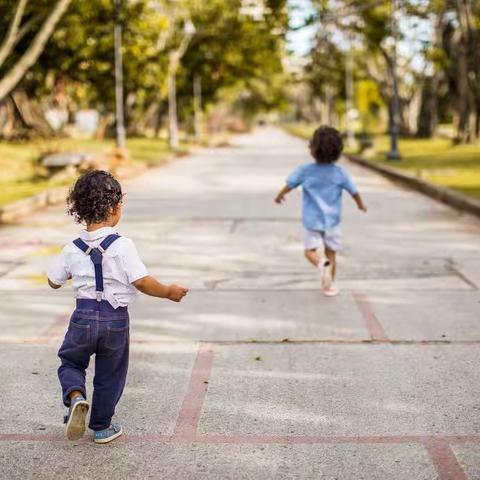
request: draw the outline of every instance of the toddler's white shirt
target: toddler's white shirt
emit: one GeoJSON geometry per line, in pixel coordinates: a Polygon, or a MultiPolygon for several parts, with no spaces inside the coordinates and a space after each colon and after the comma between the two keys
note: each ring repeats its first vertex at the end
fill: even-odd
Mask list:
{"type": "MultiPolygon", "coordinates": [[[[148,275],[146,268],[139,256],[133,241],[125,237],[121,237],[114,242],[109,247],[103,254],[103,263],[102,261],[104,290],[102,298],[108,301],[115,309],[119,306],[126,306],[134,300],[138,293],[137,289],[131,283],[148,275]]],[[[76,299],[96,299],[94,266],[91,258],[71,242],[64,247],[60,255],[55,259],[48,272],[48,277],[54,284],[62,285],[71,277],[76,299]]],[[[112,227],[105,227],[92,232],[82,231],[80,237],[85,243],[94,248],[98,246],[106,236],[117,233],[112,227]]]]}

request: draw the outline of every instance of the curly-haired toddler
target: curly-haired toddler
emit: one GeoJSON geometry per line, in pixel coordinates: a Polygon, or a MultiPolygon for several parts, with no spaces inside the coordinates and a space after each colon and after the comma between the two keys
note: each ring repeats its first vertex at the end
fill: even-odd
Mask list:
{"type": "Polygon", "coordinates": [[[69,214],[86,226],[77,239],[67,244],[55,260],[48,273],[48,284],[56,290],[71,278],[76,300],[76,308],[71,316],[67,332],[58,354],[61,361],[58,374],[63,394],[63,404],[70,409],[65,418],[67,437],[72,440],[80,438],[85,433],[85,419],[90,408],[85,387],[85,378],[91,355],[95,354],[95,371],[89,426],[94,432],[94,442],[107,443],[122,435],[122,426],[111,421],[125,385],[129,358],[129,323],[128,306],[134,299],[138,290],[146,294],[179,302],[188,293],[188,289],[177,285],[164,285],[149,275],[139,256],[132,240],[119,235],[114,228],[120,222],[123,194],[119,183],[110,173],[96,170],[82,175],[76,182],[68,197],[69,214]]]}
{"type": "Polygon", "coordinates": [[[344,189],[350,193],[360,210],[366,213],[367,209],[356,187],[345,169],[336,164],[343,150],[343,142],[338,130],[328,126],[321,126],[314,133],[309,146],[314,162],[302,165],[288,176],[285,187],[279,192],[275,199],[276,203],[282,203],[286,194],[297,187],[302,185],[303,193],[303,214],[305,258],[321,271],[323,293],[327,296],[334,296],[340,293],[334,282],[336,273],[336,253],[341,245],[341,234],[340,225],[341,219],[342,193],[344,189]],[[322,258],[322,254],[317,252],[319,248],[323,248],[326,258],[322,258]]]}

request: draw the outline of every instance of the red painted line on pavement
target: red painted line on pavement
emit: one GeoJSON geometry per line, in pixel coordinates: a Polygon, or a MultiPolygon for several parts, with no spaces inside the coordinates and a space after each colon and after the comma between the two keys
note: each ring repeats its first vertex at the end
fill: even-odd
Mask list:
{"type": "Polygon", "coordinates": [[[64,314],[59,316],[56,320],[45,329],[34,342],[27,342],[29,343],[50,344],[56,342],[65,330],[69,320],[70,314],[64,314]]]}
{"type": "MultiPolygon", "coordinates": [[[[203,444],[270,444],[274,445],[297,444],[353,444],[357,445],[368,444],[417,444],[425,446],[433,462],[440,465],[439,470],[445,471],[452,465],[458,464],[449,444],[480,443],[480,435],[448,436],[440,436],[436,437],[416,435],[388,436],[297,436],[271,435],[218,435],[214,434],[194,435],[128,434],[122,437],[122,441],[135,442],[151,441],[163,443],[176,444],[194,443],[203,444]]],[[[0,441],[67,441],[63,434],[0,434],[0,441]]],[[[91,437],[87,435],[80,441],[90,441],[91,437]]],[[[465,477],[451,477],[455,480],[460,480],[465,477]]],[[[449,476],[444,478],[450,480],[449,476]]]]}
{"type": "Polygon", "coordinates": [[[38,335],[38,337],[28,338],[29,337],[21,338],[16,337],[6,338],[0,338],[0,345],[22,345],[26,344],[31,345],[49,345],[57,343],[66,329],[69,319],[69,314],[59,316],[38,335]]]}
{"type": "Polygon", "coordinates": [[[196,359],[193,366],[187,391],[177,420],[173,438],[193,439],[196,435],[198,425],[208,387],[208,383],[212,369],[214,354],[212,345],[208,344],[201,344],[198,351],[196,359]]]}
{"type": "Polygon", "coordinates": [[[370,302],[365,294],[361,292],[353,292],[353,297],[357,304],[361,312],[367,328],[372,340],[384,341],[388,341],[389,339],[384,330],[382,326],[376,316],[373,310],[370,302]]]}
{"type": "Polygon", "coordinates": [[[436,437],[432,437],[422,442],[437,472],[439,480],[467,480],[467,476],[458,461],[448,441],[444,439],[436,437]]]}

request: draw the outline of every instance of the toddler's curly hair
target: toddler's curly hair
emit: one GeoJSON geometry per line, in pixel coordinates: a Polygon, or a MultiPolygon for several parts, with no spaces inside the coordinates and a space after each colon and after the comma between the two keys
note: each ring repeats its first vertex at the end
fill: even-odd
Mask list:
{"type": "Polygon", "coordinates": [[[338,160],[343,150],[343,141],[339,131],[332,127],[326,126],[321,126],[315,130],[315,131],[309,145],[311,153],[317,163],[333,163],[338,160]]]}
{"type": "Polygon", "coordinates": [[[122,201],[123,195],[120,183],[116,179],[113,175],[105,171],[99,170],[93,170],[84,174],[79,177],[70,191],[67,200],[68,214],[73,216],[78,223],[91,224],[105,222],[111,214],[114,208],[122,201]]]}

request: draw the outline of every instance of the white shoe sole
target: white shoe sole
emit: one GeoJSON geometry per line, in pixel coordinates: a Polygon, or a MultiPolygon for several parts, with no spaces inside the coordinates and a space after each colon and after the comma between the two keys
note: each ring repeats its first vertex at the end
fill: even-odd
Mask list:
{"type": "Polygon", "coordinates": [[[334,290],[336,291],[323,291],[323,294],[328,297],[333,297],[337,296],[340,292],[339,290],[334,290]]]}
{"type": "Polygon", "coordinates": [[[66,427],[66,432],[68,440],[77,440],[84,436],[85,430],[85,422],[87,413],[89,409],[89,405],[87,401],[78,401],[74,406],[69,416],[66,427]]]}
{"type": "Polygon", "coordinates": [[[94,439],[94,442],[98,444],[105,444],[110,442],[114,440],[123,434],[123,428],[121,428],[120,431],[113,435],[107,438],[101,439],[94,439]]]}

